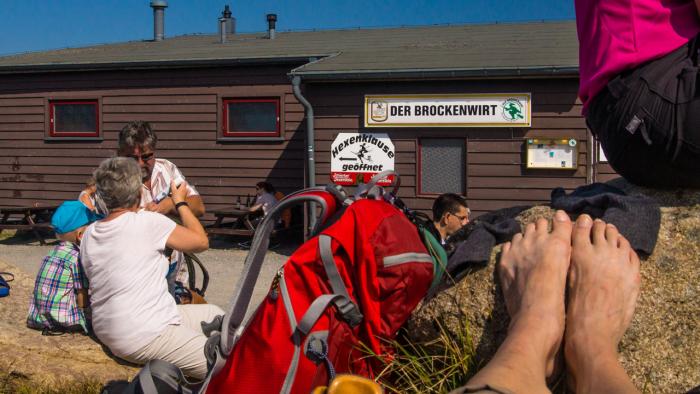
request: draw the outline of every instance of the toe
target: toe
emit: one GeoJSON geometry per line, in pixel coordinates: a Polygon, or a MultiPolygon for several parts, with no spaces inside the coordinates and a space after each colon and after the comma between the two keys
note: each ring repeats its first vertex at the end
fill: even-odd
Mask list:
{"type": "Polygon", "coordinates": [[[538,218],[535,225],[536,231],[537,232],[543,234],[547,233],[548,231],[548,220],[543,218],[538,218]]]}
{"type": "Polygon", "coordinates": [[[607,227],[605,222],[599,219],[596,219],[593,224],[593,227],[591,231],[591,236],[593,244],[601,244],[606,242],[605,236],[605,232],[607,227]]]}
{"type": "Polygon", "coordinates": [[[507,242],[503,244],[502,249],[502,254],[505,255],[509,254],[511,247],[511,242],[507,242]]]}
{"type": "Polygon", "coordinates": [[[604,234],[607,241],[611,246],[615,246],[619,245],[619,242],[620,234],[618,230],[613,224],[609,223],[606,226],[604,234]]]}
{"type": "Polygon", "coordinates": [[[586,247],[591,245],[591,238],[590,234],[593,223],[589,215],[584,214],[578,217],[576,221],[572,236],[573,240],[573,244],[574,248],[586,247]]]}
{"type": "Polygon", "coordinates": [[[524,235],[525,237],[529,237],[533,235],[531,234],[534,234],[536,230],[536,227],[534,223],[528,223],[525,228],[524,235]]]}
{"type": "Polygon", "coordinates": [[[552,226],[552,234],[564,240],[570,244],[571,240],[572,228],[572,223],[568,215],[563,210],[558,210],[555,214],[552,226]]]}

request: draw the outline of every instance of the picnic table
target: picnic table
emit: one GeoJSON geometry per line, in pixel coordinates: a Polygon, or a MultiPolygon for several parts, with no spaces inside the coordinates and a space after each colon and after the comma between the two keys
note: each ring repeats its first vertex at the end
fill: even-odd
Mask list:
{"type": "Polygon", "coordinates": [[[219,234],[252,237],[255,232],[255,227],[251,221],[251,212],[248,206],[232,206],[210,211],[216,218],[215,223],[206,227],[206,231],[210,234],[219,234]],[[231,222],[225,222],[225,219],[235,219],[231,222]]]}
{"type": "Polygon", "coordinates": [[[57,205],[40,205],[36,204],[31,206],[0,206],[0,232],[10,229],[23,230],[31,230],[42,245],[46,244],[44,237],[40,230],[50,230],[51,226],[49,222],[51,216],[58,207],[57,205]]]}

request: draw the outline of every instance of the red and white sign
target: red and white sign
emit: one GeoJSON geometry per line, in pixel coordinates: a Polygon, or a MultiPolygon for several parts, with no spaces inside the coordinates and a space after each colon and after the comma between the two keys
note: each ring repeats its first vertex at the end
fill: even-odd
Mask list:
{"type": "MultiPolygon", "coordinates": [[[[383,133],[339,133],[331,146],[331,171],[330,178],[333,183],[341,185],[353,185],[369,182],[373,175],[386,170],[394,170],[395,148],[387,134],[383,133]]],[[[380,185],[389,185],[393,181],[392,176],[379,182],[380,185]]]]}

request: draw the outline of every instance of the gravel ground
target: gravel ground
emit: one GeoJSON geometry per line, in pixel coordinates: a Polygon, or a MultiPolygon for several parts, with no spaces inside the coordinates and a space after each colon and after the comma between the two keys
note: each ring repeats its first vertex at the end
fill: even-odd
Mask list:
{"type": "MultiPolygon", "coordinates": [[[[248,251],[237,248],[237,241],[230,238],[213,238],[210,243],[210,249],[198,255],[207,268],[210,276],[210,281],[205,297],[208,302],[220,306],[226,310],[229,305],[234,289],[242,271],[245,258],[248,251]]],[[[8,238],[0,239],[0,260],[18,267],[30,276],[35,276],[44,257],[57,241],[48,238],[49,245],[42,246],[32,236],[15,236],[8,238]]],[[[250,314],[263,299],[276,272],[294,250],[296,245],[283,245],[268,252],[259,277],[249,309],[250,314]]],[[[198,277],[198,284],[201,283],[198,277]]]]}

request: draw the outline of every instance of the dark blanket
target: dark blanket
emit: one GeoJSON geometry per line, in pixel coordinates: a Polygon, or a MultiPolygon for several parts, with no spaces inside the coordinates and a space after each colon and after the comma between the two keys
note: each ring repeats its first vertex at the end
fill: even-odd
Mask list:
{"type": "MultiPolygon", "coordinates": [[[[646,196],[628,196],[622,191],[606,184],[596,183],[580,187],[567,195],[564,189],[560,188],[553,189],[551,195],[551,208],[561,209],[569,213],[573,220],[581,214],[588,214],[594,218],[598,218],[615,225],[628,240],[637,252],[651,255],[657,240],[660,223],[660,209],[656,202],[646,196]]],[[[519,206],[495,211],[479,216],[448,239],[446,247],[448,255],[447,273],[437,290],[441,290],[451,286],[467,274],[469,270],[483,267],[488,263],[492,248],[497,244],[509,241],[522,229],[514,217],[531,206],[519,206]]]]}
{"type": "Polygon", "coordinates": [[[446,280],[455,282],[462,278],[468,271],[468,267],[480,267],[488,264],[492,248],[496,245],[510,240],[513,236],[521,231],[520,225],[514,218],[521,212],[531,207],[529,206],[518,206],[494,211],[484,214],[475,219],[451,236],[448,241],[446,247],[449,256],[448,260],[446,280]]]}
{"type": "Polygon", "coordinates": [[[635,250],[648,255],[652,253],[657,240],[661,218],[660,209],[657,203],[649,197],[643,196],[628,196],[621,190],[606,184],[595,183],[577,188],[571,193],[567,195],[564,189],[560,188],[554,189],[551,194],[551,208],[556,209],[561,209],[569,213],[574,218],[581,214],[587,214],[594,218],[599,218],[608,223],[614,224],[630,243],[635,250]]]}

